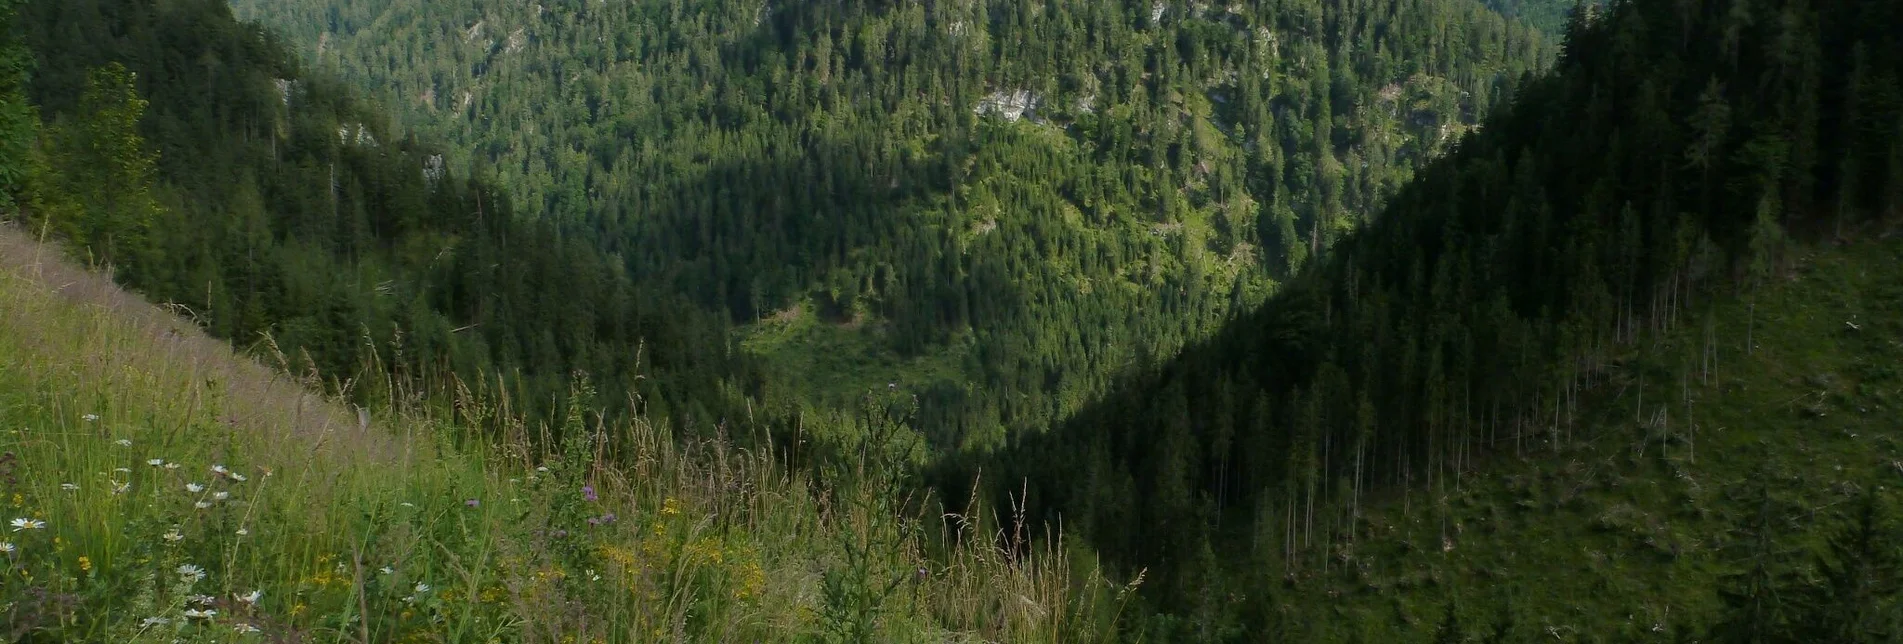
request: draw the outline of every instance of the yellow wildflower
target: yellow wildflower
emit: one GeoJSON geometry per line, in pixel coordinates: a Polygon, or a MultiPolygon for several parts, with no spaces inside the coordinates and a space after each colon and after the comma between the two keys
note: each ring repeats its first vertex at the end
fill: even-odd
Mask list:
{"type": "Polygon", "coordinates": [[[78,562],[80,569],[84,572],[89,572],[92,568],[92,563],[87,556],[82,556],[78,558],[78,562]]]}
{"type": "Polygon", "coordinates": [[[679,501],[673,497],[669,497],[664,500],[663,508],[661,514],[665,516],[671,516],[679,514],[679,501]]]}

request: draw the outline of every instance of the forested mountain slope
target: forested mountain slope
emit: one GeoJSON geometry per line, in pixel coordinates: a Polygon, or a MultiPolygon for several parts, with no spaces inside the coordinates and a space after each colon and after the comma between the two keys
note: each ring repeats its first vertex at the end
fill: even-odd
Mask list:
{"type": "Polygon", "coordinates": [[[315,370],[364,400],[448,392],[455,384],[513,398],[520,412],[550,412],[567,398],[571,376],[584,371],[614,397],[602,404],[616,408],[626,392],[644,394],[657,415],[709,427],[742,408],[742,388],[758,388],[743,360],[731,352],[722,321],[677,298],[635,288],[621,262],[539,218],[515,216],[511,198],[444,159],[444,150],[400,133],[378,110],[325,76],[311,74],[271,36],[234,20],[220,0],[49,0],[19,3],[16,32],[28,50],[28,96],[47,122],[29,164],[45,171],[25,185],[27,219],[35,229],[59,233],[148,297],[178,307],[211,332],[246,347],[274,343],[294,371],[315,370]]]}
{"type": "Polygon", "coordinates": [[[234,3],[241,15],[284,30],[306,56],[383,95],[410,125],[443,133],[461,159],[492,169],[529,215],[552,221],[625,260],[635,281],[690,296],[751,326],[746,342],[819,400],[838,402],[893,381],[923,397],[923,426],[941,447],[996,444],[1005,429],[1039,428],[1077,409],[1132,360],[1164,356],[1265,296],[1274,283],[1350,230],[1526,74],[1546,66],[1552,47],[1542,34],[1470,1],[1236,2],[971,1],[934,3],[697,1],[586,2],[246,0],[234,3]]]}
{"type": "Polygon", "coordinates": [[[1051,550],[1028,557],[974,532],[946,536],[919,527],[942,511],[903,500],[900,469],[863,457],[852,471],[789,468],[788,455],[763,445],[736,446],[724,432],[686,433],[722,419],[692,405],[730,395],[693,335],[669,335],[670,322],[722,344],[717,322],[644,306],[590,246],[564,243],[551,227],[512,219],[493,189],[445,173],[421,144],[388,136],[344,90],[305,74],[218,2],[30,3],[16,25],[13,2],[0,0],[0,188],[0,502],[9,521],[0,536],[0,639],[9,642],[353,642],[1044,641],[1113,637],[1119,597],[1087,563],[1051,550]],[[623,388],[598,402],[589,381],[560,369],[603,367],[599,382],[623,388]],[[545,385],[567,402],[552,419],[534,400],[545,385]],[[177,301],[157,306],[113,283],[116,278],[177,301]],[[638,381],[626,359],[658,358],[638,381]],[[203,334],[199,326],[230,336],[244,352],[203,334]]]}
{"type": "MultiPolygon", "coordinates": [[[[1369,521],[1365,506],[1377,502],[1440,517],[1465,481],[1517,456],[1582,463],[1615,424],[1588,423],[1592,400],[1657,380],[1640,366],[1670,367],[1671,397],[1648,395],[1636,418],[1647,423],[1663,414],[1714,432],[1714,415],[1750,419],[1754,432],[1797,431],[1774,417],[1746,417],[1697,406],[1689,376],[1697,368],[1699,395],[1719,398],[1753,364],[1759,315],[1795,316],[1756,309],[1756,296],[1794,266],[1790,238],[1827,241],[1903,215],[1903,6],[1890,2],[1711,1],[1615,3],[1605,14],[1575,19],[1555,75],[1525,87],[1514,102],[1398,194],[1380,216],[1265,305],[1167,364],[1142,372],[1058,429],[944,475],[955,497],[980,468],[999,497],[1028,498],[1034,516],[1057,520],[1132,571],[1148,566],[1159,605],[1170,611],[1277,619],[1271,580],[1303,582],[1375,564],[1356,557],[1361,543],[1378,544],[1386,528],[1369,521]],[[1713,313],[1715,296],[1744,298],[1727,315],[1713,313]]],[[[1838,377],[1860,397],[1893,395],[1892,373],[1851,353],[1838,377]]],[[[1573,597],[1576,607],[1626,606],[1626,597],[1573,597]]],[[[1699,559],[1703,577],[1739,565],[1727,557],[1699,559]]],[[[1689,435],[1654,430],[1676,455],[1689,435]]],[[[1874,487],[1875,473],[1862,469],[1848,482],[1874,487]]],[[[1869,431],[1894,432],[1894,422],[1870,424],[1869,431]]],[[[1457,544],[1458,525],[1438,525],[1457,544]]]]}

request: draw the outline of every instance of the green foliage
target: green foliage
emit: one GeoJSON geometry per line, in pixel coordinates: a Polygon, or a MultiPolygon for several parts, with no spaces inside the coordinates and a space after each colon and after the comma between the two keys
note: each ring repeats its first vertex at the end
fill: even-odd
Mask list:
{"type": "Polygon", "coordinates": [[[11,210],[29,174],[29,159],[39,120],[27,99],[25,90],[31,66],[30,52],[10,35],[14,32],[14,13],[18,0],[0,1],[0,212],[11,210]]]}
{"type": "MultiPolygon", "coordinates": [[[[1062,521],[1128,570],[1150,568],[1160,611],[1190,615],[1194,595],[1236,573],[1250,586],[1327,576],[1373,535],[1360,508],[1365,495],[1392,498],[1436,528],[1413,544],[1418,554],[1458,546],[1460,511],[1448,505],[1481,465],[1509,456],[1567,455],[1588,448],[1592,396],[1609,388],[1657,386],[1658,373],[1631,370],[1630,353],[1654,345],[1662,334],[1693,325],[1703,303],[1741,286],[1784,282],[1794,258],[1786,239],[1846,213],[1846,231],[1882,222],[1900,101],[1880,86],[1903,84],[1903,52],[1891,31],[1903,18],[1894,2],[1790,3],[1743,0],[1729,3],[1613,3],[1605,12],[1576,16],[1555,75],[1529,84],[1446,157],[1425,167],[1377,216],[1252,312],[1167,363],[1144,368],[1050,433],[945,468],[939,480],[955,489],[977,469],[1000,481],[1029,481],[1034,516],[1062,521]],[[1250,572],[1198,567],[1196,549],[1206,536],[1232,557],[1259,556],[1270,562],[1250,572]],[[1845,59],[1854,48],[1867,52],[1864,67],[1820,65],[1816,61],[1845,59]],[[1738,21],[1734,7],[1778,20],[1738,21]],[[1265,397],[1268,418],[1245,414],[1265,397]]],[[[1765,320],[1747,312],[1735,335],[1699,339],[1701,362],[1719,361],[1717,348],[1768,346],[1752,329],[1765,320]]],[[[1651,392],[1631,418],[1650,428],[1661,397],[1651,392]]],[[[991,491],[998,499],[1019,490],[1012,483],[991,491]]],[[[1623,510],[1605,517],[1614,526],[1629,520],[1623,510]]]]}
{"type": "Polygon", "coordinates": [[[235,2],[239,14],[283,30],[305,55],[382,97],[409,127],[442,135],[454,161],[492,168],[524,214],[553,221],[619,255],[644,286],[685,295],[750,327],[745,335],[785,384],[821,407],[850,409],[864,384],[895,382],[921,397],[919,428],[939,449],[995,447],[1019,432],[1042,429],[1086,406],[1131,362],[1163,359],[1259,302],[1286,276],[1373,214],[1424,163],[1443,152],[1525,76],[1551,62],[1552,39],[1473,2],[1241,3],[1213,6],[1121,1],[885,3],[862,0],[784,5],[733,0],[526,4],[493,0],[235,2]],[[830,327],[814,345],[770,341],[787,317],[830,327]],[[826,353],[837,344],[873,361],[869,366],[826,353]]]}
{"type": "MultiPolygon", "coordinates": [[[[896,642],[1087,640],[1114,626],[1114,609],[1088,562],[1052,553],[1005,553],[982,534],[931,543],[909,529],[924,517],[826,497],[837,484],[785,468],[781,453],[739,449],[722,439],[682,439],[639,412],[609,420],[582,413],[592,392],[578,382],[561,447],[475,440],[458,449],[450,438],[482,431],[424,410],[374,409],[372,428],[358,429],[355,411],[308,389],[78,269],[9,227],[0,229],[0,388],[0,618],[0,636],[10,642],[493,641],[504,642],[827,641],[831,595],[885,597],[857,626],[861,641],[896,642]],[[868,534],[860,578],[835,546],[868,534]],[[1051,615],[1027,618],[1008,611],[1024,604],[1050,607],[1051,615]],[[895,572],[906,586],[898,593],[885,581],[895,572]]],[[[506,400],[466,398],[458,406],[470,418],[506,413],[506,400]]]]}
{"type": "Polygon", "coordinates": [[[22,4],[20,32],[39,62],[30,93],[50,124],[40,142],[43,164],[29,215],[116,266],[123,282],[190,315],[205,328],[301,373],[320,373],[359,403],[446,397],[459,388],[479,395],[511,398],[529,418],[560,419],[571,375],[581,371],[610,393],[599,408],[622,410],[626,395],[640,398],[643,410],[697,433],[747,413],[744,398],[767,394],[744,360],[730,351],[723,322],[671,297],[638,287],[619,259],[549,222],[518,217],[495,187],[446,162],[442,150],[388,128],[377,110],[322,76],[309,74],[269,35],[235,21],[219,0],[153,3],[128,0],[83,0],[22,4]]]}
{"type": "Polygon", "coordinates": [[[147,235],[163,211],[153,195],[158,155],[150,150],[138,127],[148,105],[135,88],[135,75],[117,62],[89,71],[76,111],[45,129],[40,152],[45,172],[35,185],[29,221],[39,227],[57,229],[101,264],[124,266],[130,279],[137,280],[144,263],[139,254],[153,250],[147,235]]]}

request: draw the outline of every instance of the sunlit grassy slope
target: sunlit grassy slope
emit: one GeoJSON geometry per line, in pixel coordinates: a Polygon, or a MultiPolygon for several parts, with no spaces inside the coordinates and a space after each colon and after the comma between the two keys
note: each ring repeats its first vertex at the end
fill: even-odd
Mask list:
{"type": "Polygon", "coordinates": [[[1903,487],[1903,238],[1797,251],[1790,270],[1755,296],[1747,289],[1679,320],[1676,328],[1627,352],[1579,409],[1571,429],[1539,427],[1517,449],[1507,436],[1496,447],[1505,453],[1446,489],[1398,494],[1370,505],[1351,542],[1309,562],[1282,602],[1289,615],[1305,615],[1307,637],[1370,641],[1424,641],[1442,622],[1450,602],[1473,637],[1508,621],[1506,641],[1665,641],[1704,629],[1721,609],[1718,588],[1761,556],[1799,578],[1815,578],[1823,540],[1841,529],[1859,492],[1903,487]],[[1757,532],[1767,532],[1769,552],[1758,550],[1757,532]]]}
{"type": "Polygon", "coordinates": [[[941,535],[881,493],[876,475],[822,487],[783,468],[772,455],[715,442],[682,445],[642,419],[607,427],[572,418],[591,435],[614,434],[630,469],[600,466],[592,443],[577,440],[560,454],[536,454],[513,444],[480,451],[454,448],[455,424],[381,409],[361,415],[310,393],[303,385],[198,333],[193,326],[63,262],[56,251],[0,224],[0,521],[7,521],[0,558],[0,639],[34,641],[445,641],[606,642],[659,641],[1081,641],[1106,633],[1117,591],[1053,552],[1012,558],[985,534],[941,535]]]}

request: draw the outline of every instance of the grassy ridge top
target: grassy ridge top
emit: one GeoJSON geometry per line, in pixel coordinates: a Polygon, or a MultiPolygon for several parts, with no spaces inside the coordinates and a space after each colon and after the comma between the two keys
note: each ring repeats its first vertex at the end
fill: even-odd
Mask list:
{"type": "Polygon", "coordinates": [[[1,537],[0,611],[7,641],[553,641],[898,641],[977,637],[1018,641],[1087,638],[1107,627],[1110,595],[1085,567],[1074,571],[1055,552],[1013,557],[971,536],[927,538],[902,507],[871,496],[876,486],[840,483],[821,488],[782,468],[770,451],[737,451],[722,442],[679,442],[640,417],[610,427],[571,418],[578,436],[616,432],[635,453],[627,470],[600,466],[599,441],[570,441],[561,453],[533,453],[516,444],[483,451],[451,447],[456,424],[382,409],[368,426],[359,416],[116,287],[7,225],[0,230],[0,389],[0,513],[13,523],[1,537]]]}

